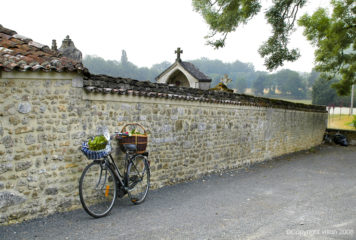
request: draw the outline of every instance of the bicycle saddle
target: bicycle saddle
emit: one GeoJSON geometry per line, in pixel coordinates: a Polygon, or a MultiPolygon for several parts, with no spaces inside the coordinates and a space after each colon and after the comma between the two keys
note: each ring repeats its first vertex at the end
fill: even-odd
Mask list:
{"type": "Polygon", "coordinates": [[[124,147],[127,152],[127,150],[130,151],[137,151],[137,145],[135,144],[124,144],[124,147]]]}

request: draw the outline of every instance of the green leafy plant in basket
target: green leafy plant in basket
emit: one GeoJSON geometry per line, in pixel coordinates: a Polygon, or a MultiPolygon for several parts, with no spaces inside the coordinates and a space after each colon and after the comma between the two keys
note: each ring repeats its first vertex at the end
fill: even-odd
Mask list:
{"type": "Polygon", "coordinates": [[[141,133],[135,129],[132,129],[129,134],[132,135],[141,135],[144,133],[141,133]]]}
{"type": "Polygon", "coordinates": [[[106,138],[102,135],[98,136],[97,136],[92,139],[88,141],[89,150],[94,151],[98,151],[104,149],[105,149],[106,146],[108,142],[106,138]]]}

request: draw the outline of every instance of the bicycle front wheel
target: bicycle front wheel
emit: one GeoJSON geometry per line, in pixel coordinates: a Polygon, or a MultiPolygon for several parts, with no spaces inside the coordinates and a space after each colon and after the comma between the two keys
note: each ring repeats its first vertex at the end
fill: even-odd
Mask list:
{"type": "Polygon", "coordinates": [[[150,185],[150,174],[149,165],[147,159],[142,155],[137,155],[130,163],[128,167],[127,175],[128,189],[128,195],[132,203],[137,204],[138,204],[142,203],[145,199],[147,195],[150,185]]]}
{"type": "Polygon", "coordinates": [[[104,161],[97,161],[93,162],[86,167],[83,172],[79,182],[79,190],[80,200],[83,207],[86,212],[93,217],[97,218],[106,216],[111,210],[114,205],[116,199],[117,191],[117,187],[115,177],[111,169],[106,165],[104,161]]]}

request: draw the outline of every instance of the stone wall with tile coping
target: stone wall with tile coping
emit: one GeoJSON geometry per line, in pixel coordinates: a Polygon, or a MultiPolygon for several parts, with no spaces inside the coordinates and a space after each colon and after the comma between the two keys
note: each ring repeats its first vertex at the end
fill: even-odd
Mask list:
{"type": "Polygon", "coordinates": [[[301,110],[216,103],[127,95],[92,93],[83,90],[83,76],[71,73],[14,72],[0,72],[0,217],[0,224],[8,224],[46,215],[59,211],[81,208],[78,195],[78,180],[83,169],[89,162],[78,150],[79,144],[89,136],[97,133],[98,127],[107,126],[111,132],[121,129],[124,124],[132,122],[142,123],[149,131],[149,148],[151,164],[151,180],[153,189],[180,182],[197,178],[209,173],[243,166],[263,161],[285,154],[310,148],[321,143],[326,126],[327,112],[308,109],[301,110]]]}

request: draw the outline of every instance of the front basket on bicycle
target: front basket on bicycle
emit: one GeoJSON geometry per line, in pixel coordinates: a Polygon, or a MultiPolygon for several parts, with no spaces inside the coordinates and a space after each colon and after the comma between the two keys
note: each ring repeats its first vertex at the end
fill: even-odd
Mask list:
{"type": "Polygon", "coordinates": [[[135,123],[125,124],[121,131],[122,133],[129,132],[133,130],[133,133],[128,136],[123,136],[118,139],[119,143],[119,145],[122,151],[125,152],[125,148],[124,146],[128,144],[135,144],[137,147],[137,153],[141,154],[145,152],[147,147],[148,140],[148,136],[146,131],[144,127],[141,125],[137,123],[135,123]],[[138,132],[137,128],[139,128],[142,130],[138,135],[137,131],[138,132]]]}
{"type": "Polygon", "coordinates": [[[111,151],[111,146],[109,142],[104,149],[97,151],[93,151],[89,149],[88,142],[83,142],[82,145],[81,150],[86,157],[91,160],[101,159],[102,158],[108,156],[111,151]]]}

